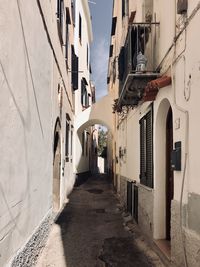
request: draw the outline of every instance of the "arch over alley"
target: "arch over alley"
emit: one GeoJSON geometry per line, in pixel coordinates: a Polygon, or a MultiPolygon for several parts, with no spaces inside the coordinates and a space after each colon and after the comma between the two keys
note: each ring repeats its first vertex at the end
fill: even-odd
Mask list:
{"type": "Polygon", "coordinates": [[[112,99],[111,95],[106,95],[90,107],[81,113],[76,117],[75,126],[75,131],[80,132],[86,128],[92,125],[96,124],[100,124],[107,127],[110,132],[112,133],[113,129],[112,116],[112,99]]]}

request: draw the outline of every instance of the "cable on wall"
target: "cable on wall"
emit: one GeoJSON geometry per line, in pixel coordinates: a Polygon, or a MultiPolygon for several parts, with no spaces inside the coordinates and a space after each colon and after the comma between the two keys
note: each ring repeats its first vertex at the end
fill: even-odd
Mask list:
{"type": "Polygon", "coordinates": [[[58,60],[56,54],[55,50],[53,46],[53,43],[52,43],[50,35],[45,18],[41,5],[40,0],[38,0],[36,1],[38,6],[39,10],[43,23],[44,29],[46,33],[49,44],[51,49],[53,53],[54,61],[55,59],[56,65],[57,67],[62,80],[66,95],[67,95],[67,98],[72,112],[74,111],[69,95],[67,91],[67,90],[62,73],[58,60]]]}
{"type": "Polygon", "coordinates": [[[39,121],[40,126],[43,139],[44,139],[44,135],[41,119],[40,115],[39,106],[37,101],[37,97],[35,87],[33,76],[30,60],[29,55],[26,39],[23,23],[21,11],[20,7],[19,0],[17,0],[17,4],[19,15],[20,21],[22,32],[24,43],[26,55],[29,69],[31,80],[32,85],[33,89],[34,97],[37,111],[38,115],[39,121]]]}

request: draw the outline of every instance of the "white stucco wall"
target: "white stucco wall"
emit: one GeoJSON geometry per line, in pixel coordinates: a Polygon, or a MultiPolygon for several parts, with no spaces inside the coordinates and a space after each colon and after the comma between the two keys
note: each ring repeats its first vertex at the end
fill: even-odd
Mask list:
{"type": "MultiPolygon", "coordinates": [[[[41,6],[44,13],[44,17],[50,39],[48,40],[36,1],[18,1],[22,17],[23,29],[20,20],[17,1],[12,1],[6,4],[0,2],[0,26],[1,30],[0,37],[0,85],[1,89],[0,108],[0,148],[2,152],[0,156],[0,249],[1,253],[0,260],[0,265],[3,266],[15,255],[19,248],[22,248],[52,208],[53,162],[53,148],[54,128],[56,120],[60,115],[58,96],[58,82],[63,87],[63,101],[61,125],[62,147],[62,168],[64,164],[65,126],[65,114],[68,113],[73,124],[72,98],[70,77],[67,73],[63,52],[60,44],[57,30],[56,3],[41,1],[41,6]],[[56,62],[49,41],[55,52],[56,62]],[[23,37],[22,30],[24,30],[26,46],[23,37]],[[26,48],[28,52],[27,58],[26,48]]],[[[74,179],[71,161],[65,164],[64,174],[61,178],[61,206],[72,188],[74,179]]]]}
{"type": "Polygon", "coordinates": [[[0,59],[1,63],[0,74],[1,93],[0,104],[0,125],[1,129],[0,138],[0,148],[2,152],[0,156],[0,249],[1,253],[0,264],[2,267],[9,259],[24,243],[28,239],[32,232],[51,208],[52,176],[52,127],[51,123],[52,119],[51,85],[52,61],[51,51],[48,44],[36,3],[33,0],[31,5],[25,2],[21,8],[28,51],[34,86],[32,83],[22,33],[17,5],[16,1],[12,1],[4,5],[3,1],[0,5],[1,19],[0,24],[1,30],[0,59]]]}
{"type": "MultiPolygon", "coordinates": [[[[77,131],[78,129],[77,125],[80,121],[79,117],[83,111],[84,113],[84,108],[81,102],[81,81],[84,77],[89,85],[86,86],[88,94],[92,95],[91,91],[90,82],[90,46],[92,39],[92,31],[91,20],[88,3],[86,0],[77,0],[76,3],[76,16],[74,36],[74,46],[76,55],[79,57],[79,82],[78,80],[79,88],[74,92],[75,100],[75,137],[74,166],[74,173],[80,173],[84,172],[89,171],[89,152],[88,155],[82,153],[82,143],[81,145],[82,137],[82,131],[78,135],[77,131]],[[79,36],[79,15],[81,16],[82,26],[81,30],[82,32],[80,41],[79,36]],[[88,65],[87,62],[87,46],[88,48],[88,65]]],[[[91,96],[89,100],[89,105],[91,105],[91,96]]],[[[90,128],[85,128],[88,132],[90,132],[90,128]]],[[[85,119],[81,122],[84,123],[85,119]]]]}

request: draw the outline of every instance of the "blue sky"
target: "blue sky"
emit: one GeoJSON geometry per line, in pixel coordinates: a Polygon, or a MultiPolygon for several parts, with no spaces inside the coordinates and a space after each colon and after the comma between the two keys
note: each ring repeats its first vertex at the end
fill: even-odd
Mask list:
{"type": "Polygon", "coordinates": [[[93,42],[91,48],[91,53],[92,75],[92,80],[94,81],[96,88],[96,98],[98,99],[107,94],[107,72],[109,52],[110,38],[112,18],[112,8],[113,0],[91,0],[91,2],[95,2],[96,4],[89,3],[92,18],[93,36],[93,42]]]}

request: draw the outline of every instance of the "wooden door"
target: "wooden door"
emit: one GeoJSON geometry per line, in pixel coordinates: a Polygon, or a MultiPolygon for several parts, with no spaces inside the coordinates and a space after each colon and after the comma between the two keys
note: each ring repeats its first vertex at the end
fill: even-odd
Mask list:
{"type": "Polygon", "coordinates": [[[173,124],[172,111],[171,106],[168,112],[166,127],[166,238],[167,240],[171,240],[171,234],[170,236],[171,228],[171,202],[173,198],[174,194],[174,177],[173,172],[171,168],[171,153],[173,149],[173,124]]]}

